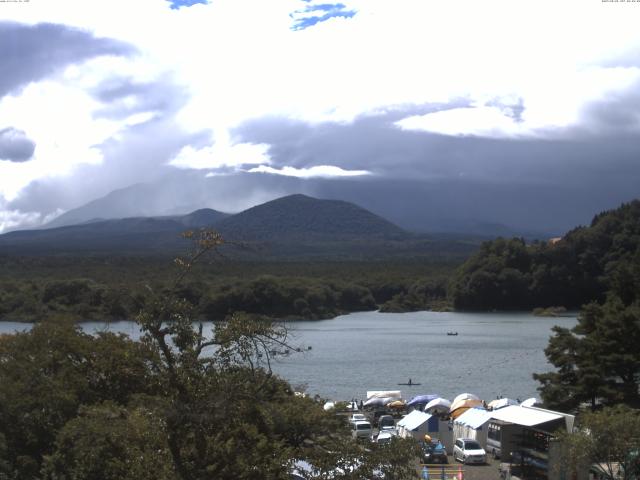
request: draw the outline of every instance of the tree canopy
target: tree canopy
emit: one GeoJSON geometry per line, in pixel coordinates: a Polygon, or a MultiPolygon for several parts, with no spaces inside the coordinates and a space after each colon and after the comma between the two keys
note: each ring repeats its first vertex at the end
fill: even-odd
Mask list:
{"type": "MultiPolygon", "coordinates": [[[[600,279],[607,287],[606,299],[603,303],[592,302],[584,306],[579,316],[577,325],[573,329],[556,328],[545,352],[550,363],[557,368],[554,372],[533,375],[541,384],[540,390],[543,398],[548,405],[566,409],[575,409],[583,403],[587,403],[594,409],[601,405],[625,404],[634,407],[640,407],[640,295],[640,202],[634,202],[616,211],[598,216],[594,221],[597,230],[588,232],[588,236],[598,238],[597,244],[604,248],[599,253],[604,274],[600,279]]],[[[587,257],[593,260],[594,255],[590,246],[587,257]]]]}
{"type": "Polygon", "coordinates": [[[376,473],[388,479],[415,478],[416,443],[399,439],[388,446],[366,445],[353,441],[346,424],[311,398],[295,395],[290,385],[271,371],[272,352],[279,347],[292,347],[287,330],[258,315],[234,314],[208,331],[196,321],[194,305],[179,292],[194,264],[208,251],[215,249],[223,240],[214,233],[204,231],[187,235],[195,242],[195,251],[176,262],[180,270],[172,284],[158,290],[149,286],[143,309],[137,319],[145,333],[140,341],[108,333],[89,335],[65,321],[38,323],[31,331],[0,337],[0,457],[0,478],[65,480],[160,479],[289,479],[296,462],[305,461],[305,478],[370,478],[376,473]]]}
{"type": "Polygon", "coordinates": [[[562,462],[558,462],[556,468],[564,469],[570,478],[580,478],[579,474],[589,469],[594,469],[605,478],[612,480],[637,480],[640,476],[640,411],[620,406],[615,408],[606,408],[599,412],[590,412],[583,415],[579,426],[575,432],[562,435],[559,440],[562,462]]]}
{"type": "Polygon", "coordinates": [[[616,287],[624,302],[629,303],[629,297],[633,295],[633,278],[637,282],[638,270],[637,265],[640,248],[640,200],[635,200],[616,209],[596,215],[589,227],[579,227],[571,231],[558,241],[527,244],[521,239],[499,239],[484,243],[478,251],[458,269],[450,285],[450,294],[455,308],[463,310],[519,310],[540,307],[562,306],[572,309],[593,301],[604,302],[607,290],[616,287]]]}

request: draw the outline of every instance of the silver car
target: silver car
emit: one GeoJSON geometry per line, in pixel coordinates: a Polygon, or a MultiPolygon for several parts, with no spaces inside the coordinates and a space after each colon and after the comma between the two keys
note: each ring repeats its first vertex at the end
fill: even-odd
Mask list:
{"type": "Polygon", "coordinates": [[[453,459],[459,461],[464,464],[485,464],[487,459],[486,452],[476,440],[470,439],[458,438],[455,442],[453,452],[453,459]]]}

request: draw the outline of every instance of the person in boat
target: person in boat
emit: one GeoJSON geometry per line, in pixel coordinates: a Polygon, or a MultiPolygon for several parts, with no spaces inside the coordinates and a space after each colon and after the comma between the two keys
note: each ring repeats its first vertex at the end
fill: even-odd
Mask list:
{"type": "Polygon", "coordinates": [[[412,380],[413,379],[409,378],[408,383],[408,385],[412,385],[412,380]]]}

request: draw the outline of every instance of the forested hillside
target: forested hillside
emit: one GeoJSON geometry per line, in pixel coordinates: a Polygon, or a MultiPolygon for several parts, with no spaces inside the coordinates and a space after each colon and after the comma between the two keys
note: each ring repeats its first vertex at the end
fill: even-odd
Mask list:
{"type": "Polygon", "coordinates": [[[596,216],[589,227],[577,227],[557,242],[537,242],[529,245],[520,239],[499,239],[484,243],[478,251],[458,269],[450,285],[450,294],[454,307],[461,310],[520,310],[538,307],[561,306],[575,309],[591,301],[603,301],[608,290],[614,288],[618,291],[622,299],[626,301],[634,295],[633,285],[637,280],[637,266],[640,259],[640,201],[635,200],[615,210],[604,212],[596,216]]]}
{"type": "MultiPolygon", "coordinates": [[[[386,311],[405,311],[444,308],[446,303],[446,285],[456,263],[433,261],[423,259],[370,262],[242,262],[220,259],[204,266],[180,287],[180,295],[194,307],[196,315],[203,319],[218,320],[235,311],[266,315],[275,318],[322,319],[354,311],[382,309],[386,311]]],[[[39,322],[52,317],[67,317],[77,321],[131,319],[144,307],[147,288],[161,289],[175,273],[169,258],[164,257],[0,257],[0,320],[11,320],[39,322]]]]}
{"type": "Polygon", "coordinates": [[[556,371],[534,375],[535,379],[541,383],[540,392],[546,404],[554,408],[573,410],[588,403],[593,411],[607,405],[623,404],[636,408],[640,407],[640,307],[640,230],[638,226],[640,215],[640,202],[636,201],[613,211],[598,215],[590,228],[572,232],[571,237],[583,268],[598,278],[601,296],[605,296],[605,302],[594,301],[584,306],[579,316],[577,325],[571,329],[556,327],[545,352],[550,363],[556,367],[556,371]]]}

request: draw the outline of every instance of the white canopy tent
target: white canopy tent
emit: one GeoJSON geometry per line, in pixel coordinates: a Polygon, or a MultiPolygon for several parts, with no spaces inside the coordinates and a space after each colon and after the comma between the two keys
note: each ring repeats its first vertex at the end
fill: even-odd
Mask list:
{"type": "Polygon", "coordinates": [[[429,433],[429,420],[432,416],[419,410],[415,410],[410,413],[397,422],[397,427],[400,437],[405,438],[412,437],[418,440],[423,439],[425,434],[429,433]]]}
{"type": "Polygon", "coordinates": [[[488,411],[483,408],[470,408],[465,412],[453,421],[453,434],[454,438],[468,438],[473,439],[479,442],[481,446],[486,447],[487,433],[488,430],[487,425],[492,418],[492,412],[488,411]]]}

